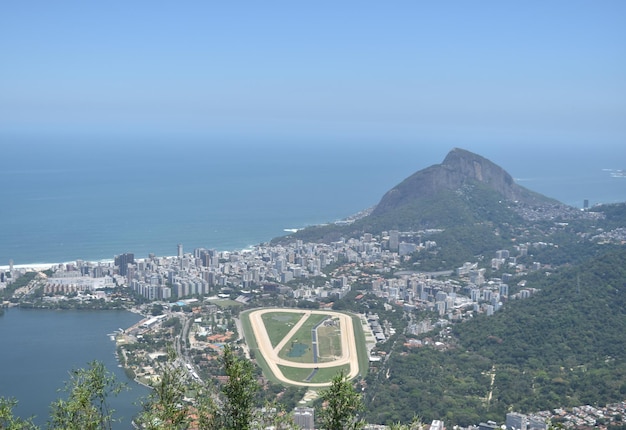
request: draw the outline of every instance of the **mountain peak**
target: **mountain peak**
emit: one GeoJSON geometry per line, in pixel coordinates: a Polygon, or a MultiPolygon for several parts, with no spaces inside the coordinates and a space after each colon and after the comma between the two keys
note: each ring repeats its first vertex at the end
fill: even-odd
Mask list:
{"type": "Polygon", "coordinates": [[[441,165],[446,168],[459,175],[459,179],[464,183],[469,180],[474,180],[488,185],[507,199],[515,200],[520,197],[518,187],[516,187],[513,178],[505,170],[489,160],[481,156],[466,150],[458,148],[453,148],[447,155],[441,165]]]}
{"type": "Polygon", "coordinates": [[[489,189],[498,194],[502,200],[514,200],[529,203],[550,200],[516,184],[512,176],[499,166],[482,156],[460,148],[454,148],[448,153],[443,162],[426,168],[415,173],[393,188],[385,194],[373,212],[374,215],[381,215],[386,212],[410,205],[414,205],[447,192],[459,191],[468,186],[480,185],[489,189]]]}

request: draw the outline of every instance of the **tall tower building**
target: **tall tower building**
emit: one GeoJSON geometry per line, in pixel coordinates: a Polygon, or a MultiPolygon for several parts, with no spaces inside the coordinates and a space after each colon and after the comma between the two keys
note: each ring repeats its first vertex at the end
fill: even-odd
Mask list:
{"type": "Polygon", "coordinates": [[[305,430],[314,430],[314,409],[307,407],[298,407],[294,409],[293,415],[294,423],[302,429],[305,430]]]}
{"type": "Polygon", "coordinates": [[[114,257],[114,265],[118,267],[119,274],[123,276],[127,276],[127,269],[129,264],[134,264],[134,253],[126,253],[114,257]]]}
{"type": "Polygon", "coordinates": [[[178,244],[177,247],[177,254],[178,258],[182,258],[183,256],[183,246],[182,244],[178,244]]]}
{"type": "Polygon", "coordinates": [[[391,230],[390,232],[389,230],[389,249],[392,251],[398,251],[399,245],[399,231],[395,230],[391,230]]]}

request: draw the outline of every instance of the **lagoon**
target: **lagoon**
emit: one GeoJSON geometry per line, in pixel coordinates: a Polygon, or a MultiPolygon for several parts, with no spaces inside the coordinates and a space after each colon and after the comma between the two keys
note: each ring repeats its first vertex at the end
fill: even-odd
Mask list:
{"type": "Polygon", "coordinates": [[[115,354],[115,342],[107,335],[120,328],[127,328],[139,321],[142,316],[126,311],[33,310],[9,308],[0,319],[0,396],[14,398],[19,402],[13,413],[23,418],[34,416],[35,423],[44,429],[48,418],[50,404],[64,395],[59,391],[69,379],[71,370],[86,367],[94,360],[104,363],[107,369],[114,374],[118,381],[126,383],[130,389],[110,399],[110,406],[116,411],[115,416],[122,421],[114,425],[114,429],[132,429],[131,418],[140,411],[139,400],[147,396],[150,391],[128,378],[118,364],[115,354]]]}

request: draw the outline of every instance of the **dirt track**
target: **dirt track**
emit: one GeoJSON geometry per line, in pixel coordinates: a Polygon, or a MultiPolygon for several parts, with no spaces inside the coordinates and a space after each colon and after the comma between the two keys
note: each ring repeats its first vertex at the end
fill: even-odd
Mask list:
{"type": "Polygon", "coordinates": [[[329,386],[331,383],[309,383],[290,380],[285,377],[278,367],[279,364],[296,368],[305,368],[309,369],[334,367],[349,364],[351,368],[347,378],[353,378],[359,374],[358,358],[352,320],[350,316],[340,313],[329,311],[304,311],[304,315],[276,347],[272,348],[271,341],[261,317],[264,313],[277,312],[303,312],[303,310],[276,308],[252,311],[248,316],[258,345],[259,351],[276,377],[283,382],[293,385],[313,387],[320,387],[329,386]],[[311,314],[318,314],[329,315],[339,319],[340,323],[342,356],[333,361],[321,363],[299,363],[279,358],[278,353],[289,340],[298,330],[311,314]]]}

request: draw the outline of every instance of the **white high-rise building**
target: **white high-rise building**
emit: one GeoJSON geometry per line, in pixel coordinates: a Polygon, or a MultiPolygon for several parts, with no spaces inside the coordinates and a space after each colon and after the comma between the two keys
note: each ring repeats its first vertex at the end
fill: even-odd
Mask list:
{"type": "Polygon", "coordinates": [[[306,407],[298,407],[294,409],[293,415],[294,423],[302,429],[305,430],[314,430],[314,409],[306,407]]]}

